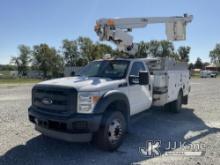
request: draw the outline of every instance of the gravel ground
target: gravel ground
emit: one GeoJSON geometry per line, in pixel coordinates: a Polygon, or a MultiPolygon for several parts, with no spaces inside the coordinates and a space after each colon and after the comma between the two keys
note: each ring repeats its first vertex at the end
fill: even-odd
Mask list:
{"type": "MultiPolygon", "coordinates": [[[[30,104],[31,85],[15,86],[0,86],[0,165],[5,164],[10,165],[41,164],[46,165],[51,164],[55,165],[66,164],[96,164],[100,165],[107,164],[165,164],[183,164],[181,165],[193,164],[197,165],[204,164],[219,164],[220,158],[220,132],[220,79],[192,79],[192,90],[189,99],[189,104],[183,108],[182,112],[178,114],[174,114],[157,109],[152,109],[136,116],[132,118],[132,127],[131,131],[127,136],[122,146],[115,152],[110,153],[99,150],[93,145],[89,143],[69,143],[48,138],[43,137],[39,133],[35,131],[33,125],[27,120],[27,109],[30,104]],[[205,152],[203,156],[166,155],[165,149],[170,142],[186,142],[186,144],[201,144],[205,145],[205,152]],[[139,147],[146,147],[146,140],[161,140],[161,145],[160,150],[161,156],[151,157],[147,157],[139,153],[139,147]]],[[[182,151],[179,146],[173,151],[182,151]]]]}

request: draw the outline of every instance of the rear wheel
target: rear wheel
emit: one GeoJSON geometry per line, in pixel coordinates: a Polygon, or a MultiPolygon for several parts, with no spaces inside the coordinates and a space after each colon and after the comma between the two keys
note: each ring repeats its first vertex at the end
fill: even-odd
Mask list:
{"type": "Polygon", "coordinates": [[[182,91],[179,91],[179,93],[177,98],[178,99],[170,103],[170,110],[175,113],[179,113],[181,111],[182,105],[183,94],[182,91]]]}
{"type": "Polygon", "coordinates": [[[98,147],[104,150],[111,151],[115,150],[122,144],[127,128],[127,124],[124,115],[119,111],[109,111],[111,112],[107,112],[104,116],[100,130],[95,134],[94,139],[94,140],[98,147]]]}

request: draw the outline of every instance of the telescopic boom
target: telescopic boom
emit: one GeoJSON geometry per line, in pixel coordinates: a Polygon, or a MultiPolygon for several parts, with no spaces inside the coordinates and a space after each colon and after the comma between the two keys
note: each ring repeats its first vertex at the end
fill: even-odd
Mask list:
{"type": "Polygon", "coordinates": [[[186,25],[192,21],[193,17],[194,16],[190,15],[184,14],[184,16],[164,17],[154,17],[132,18],[115,18],[105,19],[105,18],[97,20],[95,28],[95,31],[99,37],[100,41],[110,41],[117,45],[118,50],[133,55],[137,52],[137,44],[133,44],[133,37],[129,34],[133,29],[138,28],[144,28],[149,24],[153,24],[164,23],[166,26],[166,31],[167,39],[173,41],[185,40],[186,38],[186,25]]]}

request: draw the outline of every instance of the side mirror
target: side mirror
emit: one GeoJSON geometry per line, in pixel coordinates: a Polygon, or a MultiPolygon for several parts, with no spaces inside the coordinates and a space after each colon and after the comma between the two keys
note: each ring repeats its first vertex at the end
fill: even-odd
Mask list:
{"type": "Polygon", "coordinates": [[[149,76],[148,72],[144,71],[140,71],[139,74],[139,84],[142,85],[148,85],[149,83],[149,76]]]}

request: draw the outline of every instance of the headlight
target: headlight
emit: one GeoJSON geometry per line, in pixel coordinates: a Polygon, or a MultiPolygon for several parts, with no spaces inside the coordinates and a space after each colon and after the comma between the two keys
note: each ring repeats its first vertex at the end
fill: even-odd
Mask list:
{"type": "Polygon", "coordinates": [[[100,98],[100,93],[98,92],[79,92],[78,103],[78,113],[92,113],[94,107],[100,98]]]}

